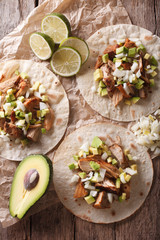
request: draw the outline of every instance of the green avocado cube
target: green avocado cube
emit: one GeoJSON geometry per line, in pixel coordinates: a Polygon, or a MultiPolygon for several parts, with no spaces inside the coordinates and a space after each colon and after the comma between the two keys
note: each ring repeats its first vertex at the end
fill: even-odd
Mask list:
{"type": "Polygon", "coordinates": [[[45,128],[41,128],[41,133],[44,134],[46,133],[46,129],[45,128]]]}
{"type": "Polygon", "coordinates": [[[118,58],[113,58],[113,63],[115,63],[118,58]]]}
{"type": "Polygon", "coordinates": [[[78,155],[74,155],[73,157],[75,161],[78,161],[79,160],[79,156],[78,155]]]}
{"type": "Polygon", "coordinates": [[[154,57],[153,55],[150,59],[150,64],[155,65],[153,66],[158,66],[158,62],[154,57]]]}
{"type": "Polygon", "coordinates": [[[81,172],[77,174],[81,177],[79,178],[83,178],[82,179],[86,178],[86,173],[85,172],[81,172]]]}
{"type": "Polygon", "coordinates": [[[108,53],[106,55],[105,53],[102,57],[102,59],[103,63],[107,63],[109,58],[108,53]]]}
{"type": "Polygon", "coordinates": [[[108,93],[107,88],[103,88],[101,91],[101,95],[102,97],[108,95],[108,93]]]}
{"type": "Polygon", "coordinates": [[[96,148],[98,148],[103,145],[103,143],[101,139],[96,136],[93,138],[93,140],[91,146],[91,147],[96,148]]]}
{"type": "Polygon", "coordinates": [[[48,96],[46,95],[42,95],[42,100],[43,102],[47,102],[48,100],[48,96]]]}
{"type": "Polygon", "coordinates": [[[137,49],[138,54],[140,50],[144,52],[145,54],[146,50],[146,49],[143,44],[140,44],[138,48],[137,49]]]}
{"type": "Polygon", "coordinates": [[[117,178],[116,181],[116,188],[120,188],[120,178],[117,178]]]}
{"type": "Polygon", "coordinates": [[[124,57],[123,56],[122,61],[127,62],[128,62],[128,58],[126,57],[124,57]]]}
{"type": "Polygon", "coordinates": [[[151,69],[154,70],[156,70],[157,67],[153,65],[151,65],[151,69]]]}
{"type": "Polygon", "coordinates": [[[20,96],[19,98],[18,96],[18,100],[22,102],[23,104],[24,100],[24,96],[20,96]]]}
{"type": "Polygon", "coordinates": [[[99,80],[103,79],[103,73],[101,69],[96,69],[96,71],[94,73],[94,81],[101,81],[99,80]]]}
{"type": "Polygon", "coordinates": [[[140,99],[140,97],[133,97],[132,96],[131,101],[133,104],[137,103],[140,99]]]}
{"type": "Polygon", "coordinates": [[[28,139],[25,139],[21,140],[21,142],[22,146],[26,146],[29,142],[29,140],[28,139]]]}
{"type": "Polygon", "coordinates": [[[17,69],[15,72],[15,75],[19,75],[20,73],[17,69]]]}
{"type": "Polygon", "coordinates": [[[144,81],[140,79],[138,79],[138,82],[135,86],[137,90],[138,88],[138,90],[144,87],[143,86],[144,81]]]}
{"type": "Polygon", "coordinates": [[[97,163],[93,161],[89,161],[91,162],[89,163],[92,169],[96,171],[100,169],[100,164],[97,163]]]}
{"type": "Polygon", "coordinates": [[[158,72],[154,71],[153,72],[149,74],[153,77],[154,77],[158,74],[156,73],[158,72]]]}
{"type": "Polygon", "coordinates": [[[150,54],[146,53],[144,57],[144,59],[148,60],[151,56],[150,54]]]}
{"type": "Polygon", "coordinates": [[[24,72],[23,72],[20,74],[23,79],[26,79],[30,77],[24,72]]]}
{"type": "Polygon", "coordinates": [[[116,49],[116,54],[125,53],[129,52],[128,51],[128,47],[127,49],[125,46],[123,46],[116,49]]]}
{"type": "Polygon", "coordinates": [[[12,101],[11,104],[11,106],[15,108],[16,106],[17,108],[17,104],[16,101],[12,101]]]}
{"type": "Polygon", "coordinates": [[[131,100],[127,99],[125,100],[125,104],[130,106],[132,104],[131,100]]]}
{"type": "Polygon", "coordinates": [[[106,87],[106,86],[102,80],[99,82],[99,87],[102,88],[106,87]]]}
{"type": "Polygon", "coordinates": [[[4,112],[2,111],[0,111],[0,118],[4,118],[5,116],[4,112]]]}
{"type": "Polygon", "coordinates": [[[94,155],[98,155],[99,154],[98,149],[98,148],[89,147],[89,152],[94,155]]]}
{"type": "Polygon", "coordinates": [[[135,47],[131,48],[128,50],[128,57],[134,57],[137,52],[137,48],[135,47]]]}
{"type": "Polygon", "coordinates": [[[126,193],[122,193],[122,200],[125,200],[126,198],[126,193]]]}
{"type": "Polygon", "coordinates": [[[150,85],[152,88],[155,84],[155,83],[154,79],[149,79],[150,83],[150,85]]]}
{"type": "Polygon", "coordinates": [[[29,112],[28,115],[30,121],[32,118],[32,112],[29,112]]]}
{"type": "Polygon", "coordinates": [[[89,204],[91,204],[95,202],[95,198],[94,198],[90,195],[86,196],[88,197],[84,197],[85,201],[89,204]]]}
{"type": "Polygon", "coordinates": [[[20,111],[19,116],[19,117],[24,118],[25,118],[25,113],[20,111]]]}
{"type": "Polygon", "coordinates": [[[68,166],[70,170],[71,170],[75,169],[75,165],[76,164],[72,163],[68,166]]]}
{"type": "Polygon", "coordinates": [[[112,159],[112,165],[116,165],[118,163],[116,159],[112,159]]]}

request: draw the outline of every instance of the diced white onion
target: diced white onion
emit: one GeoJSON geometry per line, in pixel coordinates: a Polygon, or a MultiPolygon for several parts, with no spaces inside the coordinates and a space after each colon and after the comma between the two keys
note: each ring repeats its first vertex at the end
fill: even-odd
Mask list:
{"type": "Polygon", "coordinates": [[[40,102],[40,110],[47,109],[48,109],[48,107],[44,102],[40,102]]]}
{"type": "Polygon", "coordinates": [[[15,110],[20,110],[25,111],[25,107],[23,103],[21,101],[17,100],[16,102],[17,106],[15,110]]]}
{"type": "Polygon", "coordinates": [[[155,111],[154,115],[160,115],[160,109],[156,110],[158,111],[155,111]]]}
{"type": "Polygon", "coordinates": [[[122,62],[120,61],[116,61],[115,64],[116,69],[117,68],[120,67],[122,62]]]}
{"type": "Polygon", "coordinates": [[[134,170],[130,168],[127,168],[122,170],[126,173],[127,173],[132,176],[133,175],[137,174],[137,171],[134,170]]]}
{"type": "Polygon", "coordinates": [[[123,53],[121,53],[116,55],[115,56],[115,57],[120,59],[121,58],[125,57],[127,55],[123,53]]]}
{"type": "Polygon", "coordinates": [[[126,182],[123,174],[120,174],[120,180],[124,185],[126,182]]]}
{"type": "Polygon", "coordinates": [[[139,38],[129,38],[130,41],[135,42],[139,41],[139,38]]]}
{"type": "Polygon", "coordinates": [[[135,42],[136,46],[138,47],[143,43],[139,40],[135,42]]]}
{"type": "Polygon", "coordinates": [[[91,196],[96,197],[98,192],[98,191],[91,190],[90,193],[91,196]]]}
{"type": "Polygon", "coordinates": [[[123,86],[124,89],[127,94],[129,95],[130,91],[127,85],[127,83],[124,83],[123,86]]]}
{"type": "Polygon", "coordinates": [[[85,182],[90,180],[93,176],[93,172],[90,172],[86,178],[82,179],[81,178],[81,182],[85,182]]]}
{"type": "Polygon", "coordinates": [[[108,155],[105,151],[101,156],[101,159],[105,161],[107,159],[108,155]]]}
{"type": "Polygon", "coordinates": [[[34,92],[34,96],[35,96],[41,99],[42,98],[40,93],[36,91],[34,92]]]}
{"type": "Polygon", "coordinates": [[[29,122],[29,118],[28,114],[25,114],[25,120],[28,124],[29,122]]]}
{"type": "Polygon", "coordinates": [[[83,144],[83,145],[79,148],[85,152],[89,152],[89,143],[87,142],[83,144]]]}
{"type": "Polygon", "coordinates": [[[137,62],[133,62],[133,65],[131,67],[131,71],[134,72],[135,72],[136,68],[137,70],[138,64],[137,62]]]}
{"type": "Polygon", "coordinates": [[[117,44],[125,43],[125,39],[118,39],[117,42],[117,44]]]}
{"type": "Polygon", "coordinates": [[[113,203],[113,194],[111,193],[107,193],[108,199],[109,202],[112,203],[113,203]]]}
{"type": "Polygon", "coordinates": [[[146,68],[149,69],[152,67],[149,65],[148,64],[146,68]]]}
{"type": "Polygon", "coordinates": [[[76,175],[72,175],[74,176],[71,178],[71,183],[77,183],[79,179],[79,176],[75,174],[76,175]]]}
{"type": "Polygon", "coordinates": [[[150,74],[155,70],[151,69],[147,71],[147,74],[150,74]]]}
{"type": "Polygon", "coordinates": [[[140,69],[139,69],[136,74],[136,76],[138,79],[141,75],[140,69]]]}
{"type": "Polygon", "coordinates": [[[46,92],[45,86],[42,84],[39,86],[39,93],[41,94],[45,94],[46,92]]]}
{"type": "Polygon", "coordinates": [[[94,185],[93,187],[90,183],[90,181],[86,181],[84,185],[84,188],[87,189],[92,190],[96,189],[94,185]]]}
{"type": "Polygon", "coordinates": [[[97,89],[96,90],[96,86],[92,86],[91,89],[92,92],[95,93],[96,93],[97,89]]]}
{"type": "Polygon", "coordinates": [[[125,76],[126,72],[125,74],[125,70],[114,69],[116,70],[113,72],[113,76],[115,76],[119,78],[120,77],[121,77],[125,76]]]}
{"type": "Polygon", "coordinates": [[[99,172],[102,179],[104,179],[106,171],[106,169],[100,168],[99,172]]]}

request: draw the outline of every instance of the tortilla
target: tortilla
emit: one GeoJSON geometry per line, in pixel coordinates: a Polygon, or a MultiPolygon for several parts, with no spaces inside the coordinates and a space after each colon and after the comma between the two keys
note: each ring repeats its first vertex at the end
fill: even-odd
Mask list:
{"type": "Polygon", "coordinates": [[[84,126],[71,133],[70,135],[66,137],[56,152],[53,162],[53,180],[56,192],[61,201],[67,209],[77,216],[81,218],[90,222],[99,223],[106,223],[104,224],[120,221],[128,217],[138,210],[145,200],[150,190],[152,184],[153,176],[153,169],[152,162],[148,153],[147,152],[147,148],[136,144],[134,134],[125,128],[118,125],[102,122],[104,123],[96,123],[84,126]],[[96,135],[105,141],[106,139],[106,144],[110,145],[109,138],[106,137],[109,135],[115,142],[118,135],[121,139],[122,147],[125,149],[130,149],[130,153],[138,159],[136,163],[138,167],[138,174],[134,176],[131,180],[131,195],[130,199],[121,203],[116,201],[111,204],[111,208],[103,209],[97,209],[87,204],[85,200],[81,198],[75,200],[73,196],[75,191],[76,185],[71,185],[71,179],[74,174],[68,167],[69,164],[73,163],[73,156],[77,153],[84,142],[89,142],[89,145],[96,135]]]}
{"type": "Polygon", "coordinates": [[[54,120],[53,127],[45,134],[41,134],[39,141],[35,143],[33,142],[23,148],[21,144],[16,144],[13,142],[4,142],[3,139],[0,139],[0,156],[7,159],[19,161],[28,155],[33,154],[45,154],[47,153],[56,146],[63,136],[65,132],[68,123],[69,113],[69,102],[63,86],[55,75],[41,63],[37,63],[29,60],[13,60],[11,61],[4,62],[0,64],[0,79],[3,74],[4,76],[3,81],[9,79],[14,73],[17,69],[21,72],[26,73],[29,77],[32,86],[37,80],[44,85],[46,89],[46,93],[50,98],[50,105],[54,112],[54,120]]]}
{"type": "Polygon", "coordinates": [[[125,104],[123,101],[115,108],[112,101],[109,97],[102,97],[97,94],[92,92],[91,89],[94,84],[93,74],[95,70],[94,68],[98,56],[103,54],[103,52],[109,43],[114,45],[117,39],[132,38],[139,38],[142,42],[142,43],[146,48],[147,52],[151,53],[158,61],[160,58],[160,38],[154,35],[149,31],[143,28],[134,25],[122,24],[120,25],[115,25],[107,27],[102,28],[92,35],[87,41],[90,51],[90,56],[87,62],[81,69],[81,70],[77,76],[77,80],[78,86],[82,95],[86,101],[92,108],[103,116],[114,120],[127,122],[136,120],[145,114],[145,116],[153,112],[159,108],[160,104],[159,91],[160,93],[160,81],[158,80],[160,76],[160,63],[157,70],[159,70],[157,75],[155,78],[155,87],[152,88],[152,93],[148,93],[147,99],[142,99],[137,103],[130,106],[125,104]]]}

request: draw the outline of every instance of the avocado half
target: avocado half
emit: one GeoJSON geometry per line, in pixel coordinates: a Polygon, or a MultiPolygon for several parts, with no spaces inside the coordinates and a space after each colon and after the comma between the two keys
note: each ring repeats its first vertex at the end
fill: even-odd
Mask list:
{"type": "Polygon", "coordinates": [[[23,217],[28,210],[45,192],[49,183],[52,166],[51,165],[51,161],[46,156],[42,155],[31,155],[27,157],[19,164],[19,165],[16,170],[13,180],[12,184],[11,189],[9,204],[9,208],[11,216],[16,217],[16,216],[20,219],[23,217]],[[32,173],[34,172],[38,173],[38,177],[36,181],[35,176],[36,175],[32,175],[32,178],[30,178],[32,173]],[[33,180],[34,180],[32,187],[28,187],[33,180]],[[26,180],[27,178],[28,185],[26,185],[26,180]]]}

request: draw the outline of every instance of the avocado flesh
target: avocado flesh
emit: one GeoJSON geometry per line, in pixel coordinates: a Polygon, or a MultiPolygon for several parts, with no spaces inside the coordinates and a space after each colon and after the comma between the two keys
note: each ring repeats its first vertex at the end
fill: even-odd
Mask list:
{"type": "Polygon", "coordinates": [[[45,192],[49,183],[50,175],[50,167],[48,162],[48,158],[42,155],[31,155],[27,157],[21,162],[16,170],[13,180],[11,190],[9,203],[9,207],[10,213],[13,217],[17,216],[20,220],[23,217],[28,210],[45,192]],[[29,170],[33,168],[37,170],[39,174],[39,180],[37,184],[33,189],[29,191],[25,189],[24,184],[24,177],[29,170]]]}

